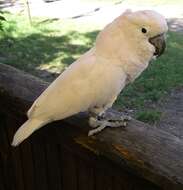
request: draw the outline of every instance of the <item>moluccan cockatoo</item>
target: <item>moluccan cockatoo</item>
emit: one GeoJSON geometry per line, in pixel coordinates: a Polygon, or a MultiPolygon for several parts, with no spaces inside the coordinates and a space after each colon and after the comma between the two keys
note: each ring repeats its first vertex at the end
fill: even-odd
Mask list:
{"type": "Polygon", "coordinates": [[[88,111],[92,114],[89,120],[89,125],[97,128],[89,131],[89,136],[101,130],[107,126],[111,127],[122,126],[124,118],[121,118],[117,121],[102,117],[106,110],[112,106],[117,97],[125,86],[127,84],[134,81],[147,67],[149,63],[154,57],[158,57],[164,52],[165,46],[165,34],[168,30],[167,23],[164,17],[155,11],[148,10],[133,12],[128,10],[121,15],[103,29],[98,35],[94,47],[92,48],[71,65],[37,98],[27,113],[28,119],[18,130],[15,135],[12,144],[15,147],[32,134],[32,133],[48,123],[66,118],[80,112],[88,111]]]}

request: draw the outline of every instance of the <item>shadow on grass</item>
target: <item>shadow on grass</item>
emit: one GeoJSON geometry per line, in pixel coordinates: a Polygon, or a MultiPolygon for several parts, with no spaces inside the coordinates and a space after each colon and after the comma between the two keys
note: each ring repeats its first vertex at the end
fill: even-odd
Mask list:
{"type": "MultiPolygon", "coordinates": [[[[81,33],[72,31],[65,35],[59,36],[50,36],[37,33],[34,33],[23,38],[17,38],[5,37],[0,40],[0,62],[14,66],[18,68],[42,77],[40,70],[53,69],[51,70],[57,69],[57,73],[61,71],[75,60],[82,54],[88,50],[92,46],[98,32],[99,31],[94,31],[85,33],[81,33]]],[[[50,71],[43,71],[43,78],[48,76],[50,71]]]]}

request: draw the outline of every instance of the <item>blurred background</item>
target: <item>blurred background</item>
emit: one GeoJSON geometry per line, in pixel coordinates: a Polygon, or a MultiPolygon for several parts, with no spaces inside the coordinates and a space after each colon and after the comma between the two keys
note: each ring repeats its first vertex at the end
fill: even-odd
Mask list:
{"type": "Polygon", "coordinates": [[[89,0],[0,0],[0,63],[8,64],[30,73],[47,81],[53,81],[64,69],[81,55],[93,46],[97,34],[104,26],[127,9],[137,10],[148,9],[152,9],[157,11],[165,16],[169,24],[169,32],[167,36],[168,44],[167,49],[164,55],[150,66],[136,82],[129,85],[120,96],[114,107],[119,110],[124,110],[138,119],[155,124],[161,119],[163,113],[161,104],[169,95],[172,90],[183,87],[183,0],[89,0]]]}

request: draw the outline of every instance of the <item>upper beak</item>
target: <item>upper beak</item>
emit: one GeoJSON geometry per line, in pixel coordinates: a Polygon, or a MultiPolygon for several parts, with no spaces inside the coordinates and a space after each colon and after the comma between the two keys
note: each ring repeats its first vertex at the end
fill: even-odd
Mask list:
{"type": "Polygon", "coordinates": [[[166,47],[165,36],[164,34],[159,34],[161,35],[158,35],[149,39],[149,41],[155,48],[155,50],[154,55],[158,57],[162,55],[166,47]]]}

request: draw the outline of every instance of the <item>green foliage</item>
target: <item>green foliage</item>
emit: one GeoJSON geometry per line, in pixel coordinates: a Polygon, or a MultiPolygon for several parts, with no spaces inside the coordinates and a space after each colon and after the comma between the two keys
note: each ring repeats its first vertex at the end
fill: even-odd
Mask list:
{"type": "Polygon", "coordinates": [[[72,22],[64,22],[57,19],[33,18],[33,24],[34,25],[30,26],[28,20],[24,16],[18,15],[12,15],[7,13],[6,15],[8,22],[5,26],[4,32],[0,36],[0,59],[3,59],[3,63],[12,65],[18,68],[34,74],[40,70],[46,70],[49,72],[62,72],[64,69],[66,67],[79,57],[81,54],[85,52],[91,47],[98,32],[96,29],[91,31],[90,26],[86,28],[79,27],[72,22]]]}
{"type": "Polygon", "coordinates": [[[0,11],[0,31],[3,31],[3,24],[6,20],[4,16],[3,17],[3,13],[4,12],[0,11]]]}
{"type": "Polygon", "coordinates": [[[136,114],[136,119],[138,120],[152,124],[156,123],[155,122],[159,121],[162,114],[161,112],[154,110],[148,110],[144,111],[141,111],[136,114]]]}
{"type": "MultiPolygon", "coordinates": [[[[55,19],[33,18],[33,24],[31,27],[28,21],[24,16],[18,15],[12,15],[7,13],[2,15],[8,20],[3,25],[4,31],[0,33],[0,62],[12,65],[31,73],[34,74],[41,70],[46,70],[47,73],[54,72],[61,73],[64,69],[92,46],[99,31],[100,27],[86,23],[77,23],[73,20],[67,20],[67,22],[55,19]]],[[[183,85],[183,63],[182,65],[183,56],[182,52],[183,46],[183,33],[169,32],[167,42],[168,40],[167,49],[163,56],[156,61],[150,64],[148,68],[134,83],[127,86],[123,91],[116,102],[115,107],[120,108],[128,108],[137,110],[137,114],[143,111],[146,105],[150,105],[155,103],[162,99],[172,88],[183,85]]],[[[148,115],[155,115],[155,114],[145,114],[142,118],[148,115]]],[[[151,118],[158,118],[154,116],[151,118]]]]}

